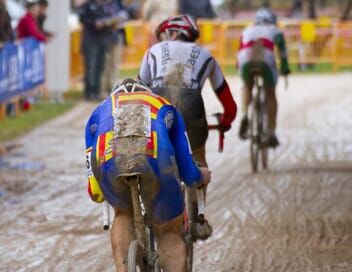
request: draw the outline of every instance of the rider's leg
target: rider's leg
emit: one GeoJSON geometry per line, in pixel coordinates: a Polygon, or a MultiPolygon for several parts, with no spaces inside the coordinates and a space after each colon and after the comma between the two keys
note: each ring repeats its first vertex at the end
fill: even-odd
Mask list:
{"type": "Polygon", "coordinates": [[[274,86],[272,87],[267,87],[267,98],[268,108],[269,126],[269,130],[275,132],[276,126],[277,107],[277,102],[275,88],[274,86]]]}
{"type": "MultiPolygon", "coordinates": [[[[197,226],[196,224],[193,229],[194,231],[193,235],[197,238],[202,240],[206,239],[211,236],[212,232],[212,228],[207,219],[204,218],[204,222],[197,222],[197,226]]],[[[206,160],[206,156],[205,145],[203,145],[203,146],[197,149],[192,151],[193,152],[193,156],[196,162],[200,164],[200,166],[209,168],[206,160]]],[[[197,203],[196,188],[191,188],[193,189],[189,189],[191,194],[191,200],[192,210],[196,212],[193,216],[197,217],[198,215],[197,203]]],[[[204,201],[206,202],[207,187],[206,185],[203,189],[204,197],[204,201]]]]}
{"type": "Polygon", "coordinates": [[[277,81],[277,76],[278,76],[276,68],[267,64],[263,64],[263,74],[264,84],[267,96],[268,122],[269,122],[268,127],[269,131],[268,132],[268,141],[267,143],[269,147],[275,147],[279,145],[275,132],[276,126],[277,107],[276,90],[275,92],[277,81]]]}
{"type": "Polygon", "coordinates": [[[277,108],[277,101],[276,97],[275,86],[269,86],[271,87],[266,87],[267,93],[267,101],[269,124],[269,145],[274,147],[278,145],[279,143],[275,132],[276,128],[277,108]]]}
{"type": "Polygon", "coordinates": [[[133,231],[132,223],[132,219],[129,212],[126,210],[114,208],[115,214],[113,223],[111,231],[111,241],[113,257],[115,262],[116,270],[118,271],[127,272],[127,261],[129,245],[134,238],[133,231]]]}
{"type": "Polygon", "coordinates": [[[242,89],[242,117],[240,127],[239,135],[241,139],[246,139],[247,135],[248,123],[248,109],[249,105],[251,102],[252,98],[252,94],[253,82],[247,81],[244,85],[242,89]]]}
{"type": "Polygon", "coordinates": [[[185,244],[181,236],[181,229],[183,221],[183,214],[164,224],[156,226],[156,231],[158,242],[158,252],[160,255],[160,264],[164,271],[177,272],[184,272],[186,263],[186,249],[185,244]]]}
{"type": "Polygon", "coordinates": [[[250,103],[252,99],[252,91],[251,91],[253,87],[253,83],[251,82],[245,83],[242,89],[242,112],[243,116],[247,116],[248,114],[248,108],[250,103]]]}

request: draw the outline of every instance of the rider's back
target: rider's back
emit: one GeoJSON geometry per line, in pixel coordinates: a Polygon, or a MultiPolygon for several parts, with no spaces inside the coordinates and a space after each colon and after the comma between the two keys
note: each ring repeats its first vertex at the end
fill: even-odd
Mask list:
{"type": "MultiPolygon", "coordinates": [[[[166,41],[155,44],[149,50],[147,56],[142,63],[139,77],[144,81],[152,84],[151,87],[163,87],[172,85],[197,90],[201,90],[206,80],[211,74],[217,64],[209,52],[209,51],[193,42],[185,42],[177,40],[173,41],[166,41]],[[154,69],[148,70],[145,62],[154,69]]],[[[215,85],[220,85],[223,79],[222,74],[215,75],[213,80],[215,85]]]]}
{"type": "Polygon", "coordinates": [[[204,104],[201,94],[205,81],[209,78],[214,90],[220,89],[224,81],[223,75],[216,61],[206,49],[192,42],[185,42],[176,40],[174,41],[166,41],[158,43],[151,47],[142,63],[139,77],[150,85],[154,92],[168,99],[181,113],[185,121],[191,144],[193,150],[197,149],[204,145],[208,135],[204,104]]]}
{"type": "Polygon", "coordinates": [[[246,63],[250,61],[263,61],[271,66],[276,66],[275,61],[275,53],[274,51],[275,47],[280,40],[282,36],[282,32],[274,25],[251,25],[246,28],[243,32],[241,38],[240,50],[237,55],[238,65],[241,66],[246,63]],[[261,46],[262,52],[258,55],[258,42],[261,46]]]}

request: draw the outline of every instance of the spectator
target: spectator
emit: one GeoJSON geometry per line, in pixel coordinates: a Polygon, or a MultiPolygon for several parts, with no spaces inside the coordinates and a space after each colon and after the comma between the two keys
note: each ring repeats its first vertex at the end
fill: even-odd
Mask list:
{"type": "Polygon", "coordinates": [[[37,18],[38,26],[40,30],[44,33],[46,37],[52,37],[53,35],[52,33],[45,30],[44,28],[44,24],[47,17],[48,1],[46,0],[39,0],[39,14],[37,18]]]}
{"type": "Polygon", "coordinates": [[[78,12],[80,20],[83,25],[82,50],[84,61],[85,70],[84,77],[84,81],[85,85],[84,90],[86,99],[91,100],[100,100],[99,94],[101,83],[101,78],[104,70],[105,62],[105,56],[108,47],[111,43],[112,37],[115,37],[116,33],[116,27],[120,21],[120,17],[117,13],[118,8],[116,2],[113,0],[88,0],[78,8],[78,12]]]}
{"type": "Polygon", "coordinates": [[[23,38],[32,37],[38,40],[39,41],[46,42],[47,38],[43,32],[39,29],[37,21],[39,15],[40,9],[39,4],[39,0],[26,0],[25,3],[25,7],[26,5],[27,12],[20,20],[17,27],[17,34],[19,39],[23,38]]]}
{"type": "Polygon", "coordinates": [[[135,0],[125,0],[124,2],[124,6],[129,16],[129,19],[133,20],[140,19],[141,17],[141,9],[142,3],[139,2],[141,1],[135,0]]]}
{"type": "MultiPolygon", "coordinates": [[[[144,3],[143,7],[142,16],[144,20],[148,21],[155,22],[155,24],[158,24],[165,19],[171,16],[173,16],[177,14],[178,5],[178,1],[174,0],[167,0],[169,1],[161,0],[146,0],[144,3]]],[[[152,27],[152,29],[155,29],[156,25],[155,27],[152,27]]]]}
{"type": "Polygon", "coordinates": [[[167,0],[169,1],[161,0],[146,0],[144,3],[142,11],[142,19],[149,22],[150,37],[149,35],[149,45],[151,45],[155,43],[156,42],[154,34],[154,30],[158,26],[160,22],[168,18],[177,14],[178,12],[178,0],[167,0]]]}
{"type": "Polygon", "coordinates": [[[14,35],[11,24],[11,19],[8,12],[6,8],[6,0],[0,0],[0,47],[1,45],[1,44],[9,41],[13,41],[14,39],[14,35]]]}
{"type": "Polygon", "coordinates": [[[125,32],[124,25],[127,20],[129,16],[121,1],[122,0],[113,0],[110,11],[116,15],[116,24],[110,38],[107,42],[106,54],[105,61],[105,66],[102,78],[101,91],[101,95],[105,93],[110,94],[110,92],[117,82],[119,75],[119,66],[123,47],[127,45],[125,32]]]}
{"type": "Polygon", "coordinates": [[[216,15],[211,4],[210,0],[199,0],[195,1],[183,0],[179,0],[179,10],[180,14],[187,14],[191,15],[196,18],[212,18],[216,17],[216,15]]]}

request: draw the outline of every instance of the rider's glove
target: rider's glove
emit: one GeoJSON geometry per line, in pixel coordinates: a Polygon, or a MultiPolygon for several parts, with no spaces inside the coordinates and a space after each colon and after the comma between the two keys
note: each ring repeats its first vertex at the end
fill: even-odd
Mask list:
{"type": "Polygon", "coordinates": [[[222,114],[220,118],[220,129],[224,132],[225,132],[231,129],[231,124],[232,120],[228,118],[223,114],[222,114]]]}

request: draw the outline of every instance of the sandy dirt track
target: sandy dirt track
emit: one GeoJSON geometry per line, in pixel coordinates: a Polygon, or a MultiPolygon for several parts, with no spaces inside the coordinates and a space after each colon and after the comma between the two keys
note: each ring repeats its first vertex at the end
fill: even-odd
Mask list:
{"type": "MultiPolygon", "coordinates": [[[[250,170],[248,142],[240,142],[237,136],[239,119],[237,119],[232,130],[226,134],[224,154],[217,153],[217,133],[211,131],[207,147],[208,162],[213,173],[213,181],[209,187],[207,211],[209,219],[214,228],[214,235],[205,242],[199,242],[196,248],[195,271],[281,272],[318,272],[322,271],[352,272],[352,77],[350,73],[341,75],[291,76],[289,90],[285,92],[281,81],[278,87],[279,109],[278,134],[282,145],[276,150],[270,152],[270,169],[253,175],[250,170]]],[[[6,164],[0,170],[0,271],[114,271],[108,232],[101,231],[101,206],[91,202],[87,195],[84,162],[84,125],[94,104],[81,103],[70,112],[40,127],[17,141],[23,145],[0,159],[0,166],[6,164]],[[10,169],[19,166],[22,165],[22,170],[10,169]]],[[[209,114],[220,111],[219,104],[208,86],[204,93],[209,114]]],[[[229,82],[238,101],[240,80],[230,77],[229,82]]]]}

